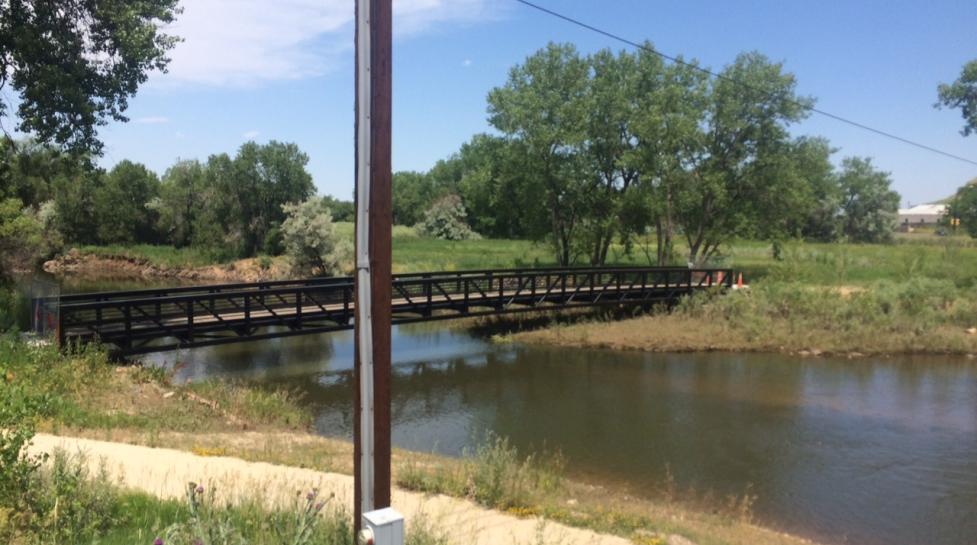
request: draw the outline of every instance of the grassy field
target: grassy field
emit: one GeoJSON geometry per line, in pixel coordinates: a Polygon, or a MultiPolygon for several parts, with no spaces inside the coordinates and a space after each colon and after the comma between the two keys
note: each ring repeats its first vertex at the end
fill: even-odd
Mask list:
{"type": "MultiPolygon", "coordinates": [[[[882,280],[903,281],[917,277],[948,280],[959,286],[977,284],[977,241],[966,237],[941,237],[926,233],[898,234],[893,244],[855,244],[786,242],[778,260],[773,257],[771,246],[768,242],[738,241],[729,244],[712,265],[730,267],[743,271],[750,281],[771,280],[826,286],[865,285],[882,280]]],[[[546,266],[555,265],[554,257],[548,245],[531,241],[486,239],[454,242],[419,237],[411,227],[396,226],[393,233],[394,272],[446,271],[473,269],[546,266]]],[[[175,248],[168,246],[137,245],[131,246],[80,247],[79,252],[102,256],[125,256],[168,267],[200,267],[219,263],[209,251],[195,248],[175,248]]],[[[609,253],[609,265],[648,265],[649,261],[639,245],[629,253],[617,244],[609,253]]],[[[337,228],[342,235],[352,238],[354,226],[350,223],[338,223],[337,228]]],[[[686,250],[680,245],[675,251],[682,256],[686,250]]]]}

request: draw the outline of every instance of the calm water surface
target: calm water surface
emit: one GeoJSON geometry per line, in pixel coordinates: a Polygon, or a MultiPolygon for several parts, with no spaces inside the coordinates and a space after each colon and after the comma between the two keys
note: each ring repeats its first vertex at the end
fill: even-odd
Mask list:
{"type": "MultiPolygon", "coordinates": [[[[756,493],[755,515],[762,524],[830,543],[959,545],[977,543],[977,364],[955,358],[908,358],[873,360],[800,359],[776,355],[686,354],[668,355],[491,344],[437,323],[394,328],[393,443],[404,448],[458,455],[486,430],[507,436],[525,453],[544,445],[563,451],[571,474],[653,497],[670,471],[679,487],[718,495],[756,493]]],[[[172,365],[177,361],[180,379],[195,380],[213,376],[246,378],[263,384],[300,389],[316,415],[316,429],[327,436],[351,437],[351,382],[352,336],[349,332],[155,355],[149,358],[172,365]]]]}

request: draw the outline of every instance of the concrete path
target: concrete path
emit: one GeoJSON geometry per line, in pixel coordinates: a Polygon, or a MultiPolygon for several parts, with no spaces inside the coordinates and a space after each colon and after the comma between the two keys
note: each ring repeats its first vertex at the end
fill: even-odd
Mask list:
{"type": "MultiPolygon", "coordinates": [[[[191,481],[214,487],[220,500],[232,502],[261,495],[269,507],[294,505],[297,492],[318,488],[323,498],[335,493],[334,502],[352,508],[353,480],[351,476],[292,467],[250,462],[228,457],[202,457],[182,451],[84,439],[38,434],[30,450],[34,453],[51,452],[60,447],[71,455],[80,452],[86,455],[87,462],[95,471],[103,463],[111,478],[125,487],[145,492],[166,499],[183,499],[186,483],[191,481]]],[[[559,544],[582,545],[628,545],[630,541],[619,537],[600,534],[534,518],[523,519],[481,507],[469,501],[440,495],[434,496],[394,489],[392,505],[406,517],[408,533],[413,520],[423,516],[436,528],[445,532],[452,544],[463,545],[548,545],[559,544]]]]}

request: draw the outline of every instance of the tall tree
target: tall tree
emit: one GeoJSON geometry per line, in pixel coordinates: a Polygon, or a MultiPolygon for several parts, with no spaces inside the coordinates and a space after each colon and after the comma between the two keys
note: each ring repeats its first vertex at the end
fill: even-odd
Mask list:
{"type": "Polygon", "coordinates": [[[683,188],[692,183],[692,172],[704,144],[704,128],[709,102],[708,76],[695,68],[695,63],[665,66],[660,57],[642,49],[638,54],[639,72],[638,106],[634,122],[637,145],[631,157],[640,173],[637,195],[629,200],[622,217],[629,232],[644,235],[648,227],[653,227],[656,234],[656,262],[660,265],[670,264],[675,260],[673,239],[678,227],[679,200],[683,188]]]}
{"type": "Polygon", "coordinates": [[[938,108],[960,109],[964,122],[964,126],[961,132],[965,137],[977,131],[977,58],[965,64],[958,79],[949,84],[939,84],[938,89],[938,102],[934,105],[938,108]]]}
{"type": "Polygon", "coordinates": [[[788,164],[785,159],[790,149],[788,126],[806,116],[811,100],[795,95],[795,76],[784,72],[781,64],[771,62],[760,53],[742,54],[711,83],[705,134],[688,183],[684,185],[678,198],[678,215],[689,249],[689,261],[699,265],[716,253],[722,244],[737,236],[753,236],[768,237],[781,235],[790,209],[793,189],[784,175],[788,164]]]}
{"type": "Polygon", "coordinates": [[[82,170],[59,175],[53,182],[53,197],[55,206],[57,228],[62,234],[66,242],[82,244],[97,244],[98,219],[95,200],[99,189],[103,182],[104,172],[100,170],[82,170]]]}
{"type": "Polygon", "coordinates": [[[392,182],[392,216],[394,224],[412,226],[420,222],[426,209],[436,198],[434,187],[428,174],[411,171],[399,171],[393,173],[392,182]]]}
{"type": "Polygon", "coordinates": [[[146,206],[159,195],[160,185],[157,175],[141,164],[123,160],[114,167],[104,178],[103,184],[98,188],[94,197],[95,212],[98,224],[97,229],[98,241],[103,244],[155,243],[156,211],[146,206]]]}
{"type": "Polygon", "coordinates": [[[544,202],[544,192],[541,184],[535,183],[528,173],[526,151],[521,142],[479,133],[464,145],[453,160],[460,165],[459,178],[455,184],[468,212],[468,221],[476,232],[494,238],[540,238],[550,231],[546,213],[540,213],[540,203],[544,202]]]}
{"type": "Polygon", "coordinates": [[[962,228],[973,238],[977,238],[977,184],[967,184],[959,190],[951,201],[949,207],[947,214],[950,218],[958,219],[962,228]]]}
{"type": "Polygon", "coordinates": [[[793,171],[800,196],[797,200],[794,212],[788,219],[786,234],[790,236],[800,236],[806,239],[830,243],[838,238],[839,230],[839,215],[841,203],[841,187],[829,157],[836,151],[825,138],[800,137],[792,145],[793,171]]]}
{"type": "Polygon", "coordinates": [[[549,216],[549,239],[553,244],[558,264],[568,265],[578,257],[573,247],[583,209],[583,198],[586,193],[587,179],[579,151],[586,138],[586,126],[589,65],[571,44],[550,44],[511,70],[506,84],[489,92],[489,122],[509,138],[520,140],[527,153],[526,171],[543,188],[543,205],[549,216]]]}
{"type": "Polygon", "coordinates": [[[154,211],[157,216],[157,232],[162,240],[179,247],[189,246],[194,239],[194,228],[199,214],[205,200],[202,194],[204,185],[205,169],[198,160],[183,160],[176,163],[165,172],[160,183],[159,195],[149,201],[147,208],[154,211]]]}
{"type": "MultiPolygon", "coordinates": [[[[128,100],[145,80],[152,69],[164,71],[169,61],[166,54],[178,40],[160,31],[161,26],[172,22],[178,12],[176,0],[6,0],[0,4],[0,90],[9,86],[17,95],[16,106],[17,130],[34,135],[40,142],[51,142],[75,152],[100,152],[102,145],[98,140],[96,127],[111,119],[124,121],[128,100]]],[[[13,104],[0,99],[0,120],[10,115],[13,104]]]]}
{"type": "Polygon", "coordinates": [[[899,194],[891,189],[891,179],[889,173],[876,170],[868,158],[849,157],[843,160],[842,170],[839,176],[839,183],[842,196],[841,205],[841,224],[842,234],[851,242],[877,243],[891,240],[894,231],[900,199],[899,194]]]}
{"type": "MultiPolygon", "coordinates": [[[[252,141],[242,145],[231,163],[222,157],[212,157],[208,164],[208,187],[214,191],[212,200],[207,203],[209,225],[225,225],[222,231],[235,236],[238,257],[249,257],[268,250],[275,245],[274,237],[286,215],[281,205],[304,201],[315,193],[312,178],[305,168],[309,157],[294,144],[272,141],[262,146],[252,141]]],[[[221,245],[212,235],[208,240],[208,245],[221,245]]]]}
{"type": "Polygon", "coordinates": [[[588,57],[592,75],[588,86],[586,126],[586,137],[583,153],[593,185],[585,194],[587,212],[582,221],[581,235],[582,243],[592,265],[602,264],[606,261],[609,249],[615,238],[621,235],[620,215],[629,197],[629,191],[637,182],[639,172],[631,158],[638,143],[635,133],[634,120],[637,112],[640,77],[639,64],[634,55],[622,51],[616,56],[609,50],[602,50],[588,57]]]}

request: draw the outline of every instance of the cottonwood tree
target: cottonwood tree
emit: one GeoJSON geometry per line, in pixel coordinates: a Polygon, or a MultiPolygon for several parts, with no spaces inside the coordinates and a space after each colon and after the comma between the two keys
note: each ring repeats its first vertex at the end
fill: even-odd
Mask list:
{"type": "Polygon", "coordinates": [[[977,58],[965,64],[958,79],[949,84],[940,84],[938,88],[938,102],[934,105],[938,108],[960,109],[965,124],[961,132],[965,137],[977,131],[977,58]]]}
{"type": "Polygon", "coordinates": [[[411,171],[399,171],[392,174],[392,220],[395,225],[406,225],[411,226],[421,221],[425,210],[436,197],[434,187],[428,174],[411,171]]]}
{"type": "Polygon", "coordinates": [[[665,66],[660,57],[647,50],[640,50],[638,54],[639,71],[638,106],[633,123],[637,144],[630,158],[640,171],[637,192],[629,198],[621,216],[628,231],[642,236],[652,226],[656,235],[656,251],[655,262],[660,265],[672,264],[674,260],[674,237],[678,227],[678,200],[682,193],[682,189],[692,182],[692,173],[704,145],[705,134],[702,129],[705,123],[709,101],[708,75],[695,68],[695,62],[665,66]]]}
{"type": "Polygon", "coordinates": [[[562,265],[571,264],[577,257],[573,247],[581,218],[584,214],[584,198],[587,192],[586,165],[579,152],[586,139],[586,126],[590,65],[571,44],[550,44],[511,70],[506,84],[489,92],[489,122],[509,138],[519,140],[526,152],[528,177],[541,186],[543,205],[549,218],[549,238],[553,245],[557,262],[562,265]]]}
{"type": "Polygon", "coordinates": [[[677,198],[677,217],[682,226],[689,250],[689,262],[701,264],[715,254],[722,244],[737,236],[770,236],[782,232],[785,216],[792,213],[793,192],[789,179],[784,176],[790,165],[786,158],[790,150],[788,125],[806,117],[811,99],[797,96],[795,76],[785,72],[781,64],[772,62],[758,52],[742,54],[711,83],[703,137],[695,140],[701,144],[692,161],[693,167],[677,198]]]}
{"type": "Polygon", "coordinates": [[[800,237],[809,240],[829,242],[837,240],[840,226],[841,188],[830,157],[836,151],[825,138],[815,137],[800,137],[793,144],[794,175],[799,188],[805,192],[804,198],[797,200],[797,210],[788,220],[787,235],[800,237]]]}
{"type": "Polygon", "coordinates": [[[165,71],[169,60],[165,54],[177,43],[177,38],[160,31],[163,25],[173,22],[178,12],[176,0],[4,0],[0,4],[0,90],[9,89],[17,96],[14,100],[0,99],[0,121],[16,115],[16,130],[33,135],[40,142],[50,142],[73,152],[99,153],[102,147],[95,128],[111,120],[126,121],[124,114],[130,98],[153,70],[165,71]]]}
{"type": "Polygon", "coordinates": [[[876,170],[868,158],[851,157],[843,160],[842,169],[839,175],[839,180],[841,195],[841,234],[852,242],[877,243],[891,240],[895,228],[900,197],[898,193],[890,189],[891,179],[889,173],[876,170]]]}
{"type": "Polygon", "coordinates": [[[147,207],[157,215],[157,234],[166,242],[178,247],[188,246],[194,241],[194,228],[205,201],[203,193],[205,173],[204,166],[197,160],[182,160],[167,169],[162,178],[158,196],[150,200],[147,207]]]}
{"type": "Polygon", "coordinates": [[[582,155],[593,187],[587,188],[583,194],[585,214],[581,219],[580,237],[581,252],[589,257],[590,264],[599,265],[606,262],[610,245],[624,234],[620,217],[640,174],[632,157],[638,143],[633,122],[639,110],[639,84],[643,73],[639,71],[639,63],[635,56],[623,51],[616,55],[609,50],[602,50],[586,58],[591,71],[587,94],[585,136],[582,155]]]}
{"type": "Polygon", "coordinates": [[[160,194],[160,183],[156,174],[141,164],[123,160],[110,170],[105,176],[94,197],[95,214],[98,219],[97,236],[100,244],[125,244],[155,242],[156,213],[148,204],[160,194]]]}

